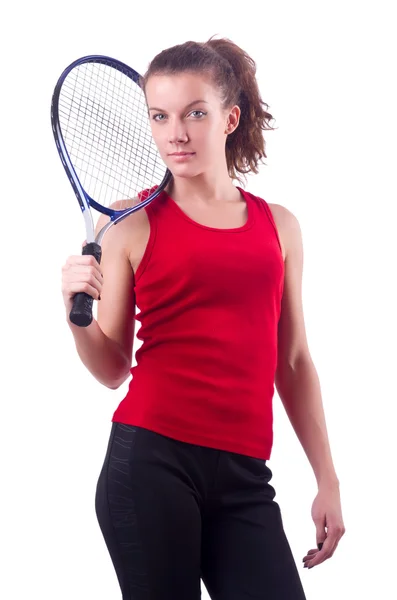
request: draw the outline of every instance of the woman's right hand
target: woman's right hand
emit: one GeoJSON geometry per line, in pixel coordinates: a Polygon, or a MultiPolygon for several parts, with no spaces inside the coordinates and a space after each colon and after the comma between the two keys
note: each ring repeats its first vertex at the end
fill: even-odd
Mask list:
{"type": "Polygon", "coordinates": [[[73,302],[73,297],[80,292],[84,292],[99,301],[102,288],[103,276],[101,266],[93,256],[87,255],[73,256],[68,258],[62,269],[62,294],[68,317],[72,308],[73,302]]]}

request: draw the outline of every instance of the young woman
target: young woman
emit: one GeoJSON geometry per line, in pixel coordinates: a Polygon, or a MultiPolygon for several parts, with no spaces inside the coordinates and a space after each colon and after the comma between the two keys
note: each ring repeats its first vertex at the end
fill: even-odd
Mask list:
{"type": "Polygon", "coordinates": [[[242,173],[257,172],[259,161],[266,156],[263,133],[272,118],[259,94],[253,60],[230,40],[212,39],[205,43],[188,43],[169,48],[154,58],[143,80],[153,136],[163,160],[174,176],[169,186],[152,204],[130,216],[105,236],[101,266],[88,256],[70,256],[63,270],[63,294],[68,316],[74,294],[84,290],[99,300],[98,317],[86,330],[69,323],[80,358],[93,375],[108,388],[116,389],[132,374],[129,390],[113,415],[109,444],[96,491],[96,512],[119,582],[124,600],[199,600],[201,578],[213,600],[303,600],[305,596],[283,525],[267,463],[272,450],[272,400],[275,386],[313,469],[319,487],[312,509],[318,549],[309,550],[302,562],[310,568],[331,557],[344,531],[337,478],[329,446],[317,374],[308,350],[301,299],[302,243],[298,221],[289,210],[248,193],[234,183],[242,173]],[[135,318],[141,322],[139,337],[143,342],[136,354],[137,366],[131,369],[135,318]]]}

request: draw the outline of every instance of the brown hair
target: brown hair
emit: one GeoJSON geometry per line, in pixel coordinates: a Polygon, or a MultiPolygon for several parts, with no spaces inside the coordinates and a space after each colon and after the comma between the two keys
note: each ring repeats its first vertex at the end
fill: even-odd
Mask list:
{"type": "Polygon", "coordinates": [[[274,118],[266,109],[270,107],[262,100],[256,79],[256,65],[253,59],[237,45],[226,38],[218,39],[210,38],[206,43],[199,43],[191,41],[164,50],[152,60],[145,75],[141,80],[141,84],[144,90],[150,76],[161,74],[176,74],[182,72],[197,72],[209,74],[215,84],[221,92],[223,101],[223,107],[228,108],[237,104],[241,111],[240,121],[237,129],[228,136],[226,143],[226,156],[228,171],[231,178],[240,180],[237,174],[258,173],[258,163],[266,157],[263,130],[275,130],[268,123],[274,118]]]}

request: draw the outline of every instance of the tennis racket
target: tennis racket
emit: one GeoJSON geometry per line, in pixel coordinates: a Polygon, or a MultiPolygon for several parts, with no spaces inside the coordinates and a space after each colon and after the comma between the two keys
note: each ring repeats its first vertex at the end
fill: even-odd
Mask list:
{"type": "MultiPolygon", "coordinates": [[[[51,110],[51,123],[58,153],[78,201],[84,218],[87,244],[83,248],[83,255],[93,255],[100,264],[101,258],[101,245],[103,237],[110,227],[151,202],[163,191],[172,176],[162,160],[152,137],[145,97],[140,82],[140,75],[127,65],[115,59],[99,55],[81,57],[68,66],[60,76],[53,92],[51,110]],[[96,236],[92,210],[110,216],[109,220],[96,236]],[[131,200],[138,197],[142,200],[131,207],[131,200]],[[149,190],[147,195],[137,196],[143,190],[149,190]]],[[[87,327],[92,321],[93,298],[85,293],[76,293],[69,319],[78,326],[87,327]]]]}

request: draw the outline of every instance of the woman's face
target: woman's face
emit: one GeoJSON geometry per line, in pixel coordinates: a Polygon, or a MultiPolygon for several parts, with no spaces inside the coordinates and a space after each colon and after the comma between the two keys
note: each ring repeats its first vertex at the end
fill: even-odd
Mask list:
{"type": "Polygon", "coordinates": [[[145,89],[153,138],[164,162],[174,176],[193,177],[218,168],[224,168],[226,163],[225,154],[225,146],[227,135],[237,127],[240,112],[237,106],[227,110],[223,109],[219,92],[208,77],[195,73],[182,73],[174,75],[154,75],[149,78],[145,89]]]}

